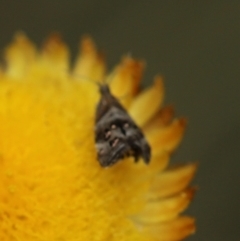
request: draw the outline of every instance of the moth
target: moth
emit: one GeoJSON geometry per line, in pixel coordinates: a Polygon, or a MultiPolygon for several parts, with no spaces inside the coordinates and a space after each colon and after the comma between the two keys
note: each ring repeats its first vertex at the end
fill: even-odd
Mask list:
{"type": "Polygon", "coordinates": [[[117,99],[111,93],[109,88],[107,84],[99,84],[99,90],[101,95],[100,100],[97,105],[96,111],[95,122],[95,141],[97,152],[98,161],[102,167],[107,167],[111,166],[119,161],[125,157],[133,156],[136,162],[137,162],[141,156],[143,160],[147,165],[150,161],[151,157],[151,149],[143,134],[141,130],[132,119],[124,108],[117,99]]]}

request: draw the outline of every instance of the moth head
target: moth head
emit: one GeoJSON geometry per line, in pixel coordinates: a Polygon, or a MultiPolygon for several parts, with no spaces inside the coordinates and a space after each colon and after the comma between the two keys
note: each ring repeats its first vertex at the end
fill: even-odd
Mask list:
{"type": "Polygon", "coordinates": [[[104,96],[112,94],[111,93],[108,85],[106,84],[99,84],[99,89],[101,96],[104,96]]]}

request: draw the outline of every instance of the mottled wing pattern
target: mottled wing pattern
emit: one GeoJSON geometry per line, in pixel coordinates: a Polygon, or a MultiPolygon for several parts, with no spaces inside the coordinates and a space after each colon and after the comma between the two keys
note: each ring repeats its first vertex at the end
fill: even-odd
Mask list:
{"type": "Polygon", "coordinates": [[[101,98],[97,106],[95,124],[95,141],[98,155],[98,159],[100,163],[103,167],[111,166],[123,158],[127,156],[133,156],[137,162],[140,157],[142,157],[145,163],[149,163],[151,156],[151,149],[144,136],[141,130],[135,123],[124,108],[119,102],[111,93],[108,86],[105,84],[101,84],[99,88],[101,96],[101,98]]]}

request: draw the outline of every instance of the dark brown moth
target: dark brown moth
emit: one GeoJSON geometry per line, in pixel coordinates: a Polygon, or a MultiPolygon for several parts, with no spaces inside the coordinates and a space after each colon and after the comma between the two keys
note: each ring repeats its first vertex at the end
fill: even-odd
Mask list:
{"type": "Polygon", "coordinates": [[[103,167],[107,167],[114,164],[123,158],[129,156],[133,156],[136,162],[141,156],[146,164],[150,163],[151,153],[151,149],[144,136],[141,130],[135,123],[124,108],[120,103],[111,93],[108,85],[104,84],[99,84],[99,90],[101,95],[100,100],[97,106],[95,122],[95,140],[99,164],[103,167]]]}

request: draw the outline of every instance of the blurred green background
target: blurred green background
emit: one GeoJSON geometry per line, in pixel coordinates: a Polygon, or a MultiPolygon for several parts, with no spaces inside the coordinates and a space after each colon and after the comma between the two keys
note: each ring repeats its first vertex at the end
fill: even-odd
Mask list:
{"type": "Polygon", "coordinates": [[[235,241],[240,240],[240,129],[240,113],[239,109],[240,99],[240,1],[235,0],[229,1],[223,0],[201,1],[179,0],[167,1],[151,0],[153,1],[135,0],[110,1],[106,0],[71,0],[11,1],[1,0],[0,5],[0,43],[1,53],[16,31],[22,30],[35,42],[40,46],[44,39],[54,30],[59,31],[71,48],[73,56],[76,56],[80,36],[87,33],[93,37],[99,47],[105,50],[108,59],[109,67],[116,65],[123,54],[130,53],[135,57],[146,59],[147,67],[144,78],[144,84],[150,84],[154,75],[160,73],[165,77],[166,95],[166,103],[174,103],[178,115],[187,116],[189,121],[188,129],[184,140],[178,151],[173,155],[173,162],[199,160],[200,166],[194,182],[200,187],[196,197],[187,213],[197,217],[197,234],[188,239],[195,241],[205,240],[210,241],[235,241]]]}

